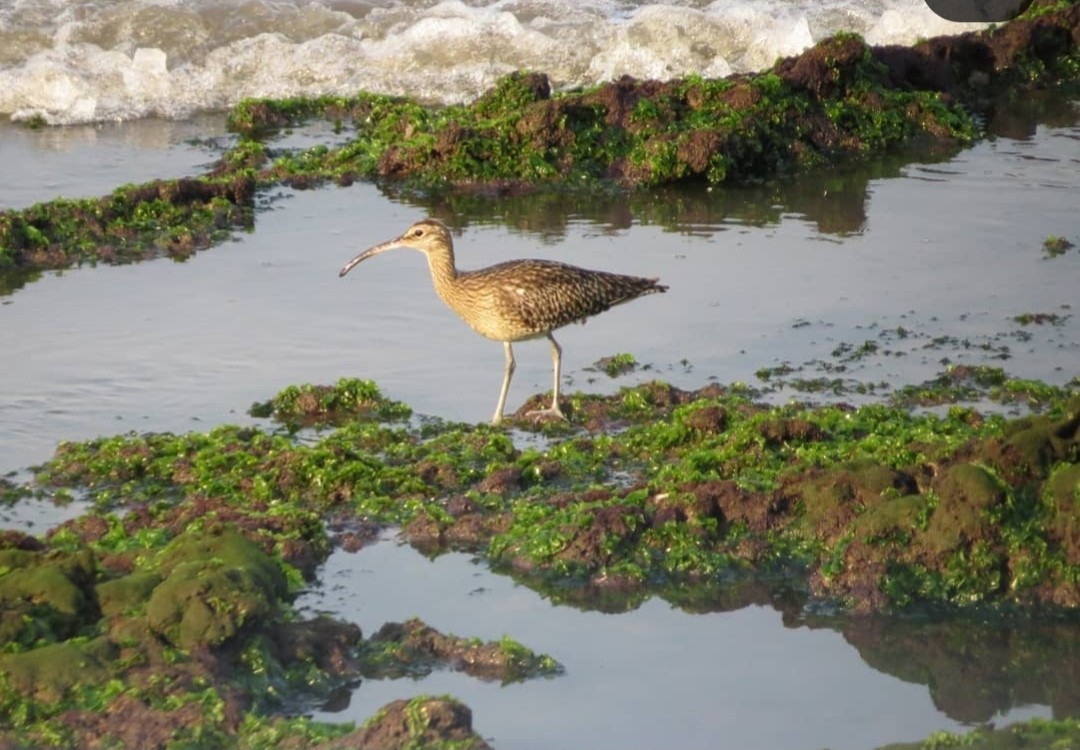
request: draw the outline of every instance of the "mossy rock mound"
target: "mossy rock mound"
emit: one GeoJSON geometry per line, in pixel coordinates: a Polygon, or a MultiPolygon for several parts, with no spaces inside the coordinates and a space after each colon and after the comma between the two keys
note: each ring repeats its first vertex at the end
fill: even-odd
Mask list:
{"type": "Polygon", "coordinates": [[[191,533],[179,538],[163,551],[157,570],[164,580],[152,590],[146,605],[147,622],[152,630],[181,648],[190,649],[200,646],[219,646],[237,634],[245,627],[276,612],[286,592],[285,579],[278,565],[255,545],[236,531],[222,530],[209,536],[191,533]]]}
{"type": "Polygon", "coordinates": [[[144,604],[149,598],[153,591],[162,581],[162,577],[157,571],[135,571],[128,575],[100,583],[95,588],[98,602],[102,615],[109,617],[128,613],[144,604]]]}
{"type": "Polygon", "coordinates": [[[98,615],[95,596],[92,589],[96,573],[96,559],[93,553],[86,549],[71,553],[36,551],[21,549],[1,549],[0,557],[0,643],[21,642],[28,645],[42,639],[49,641],[71,637],[84,625],[97,619],[98,615]]]}
{"type": "Polygon", "coordinates": [[[811,589],[816,596],[839,599],[855,613],[923,604],[965,606],[975,604],[1080,608],[1080,419],[1073,399],[1055,416],[1032,416],[1005,423],[1000,435],[963,444],[953,454],[900,471],[872,465],[797,472],[788,477],[781,491],[789,505],[803,512],[787,529],[825,544],[810,572],[811,589]]]}
{"type": "Polygon", "coordinates": [[[928,527],[921,540],[923,545],[934,552],[945,554],[960,548],[997,538],[993,513],[1007,501],[1007,489],[1001,482],[982,467],[967,463],[951,466],[934,485],[939,504],[931,516],[928,527]]]}
{"type": "Polygon", "coordinates": [[[82,643],[71,642],[53,643],[25,652],[0,655],[0,671],[9,686],[26,695],[41,701],[59,701],[73,689],[81,685],[102,683],[113,673],[117,649],[107,638],[98,638],[82,643]]]}
{"type": "Polygon", "coordinates": [[[445,666],[483,679],[499,680],[504,684],[538,676],[558,674],[563,668],[549,656],[536,654],[526,647],[508,638],[484,643],[477,639],[444,634],[415,617],[403,623],[391,622],[385,623],[364,646],[362,651],[363,675],[369,678],[381,678],[408,675],[416,677],[428,673],[438,666],[445,666]]]}
{"type": "Polygon", "coordinates": [[[1051,510],[1051,518],[1048,525],[1048,534],[1063,550],[1067,563],[1071,565],[1080,565],[1080,464],[1063,465],[1046,483],[1045,498],[1051,510]]]}
{"type": "Polygon", "coordinates": [[[274,396],[270,401],[253,404],[249,412],[256,417],[270,417],[294,430],[304,427],[336,426],[362,420],[387,421],[403,421],[411,415],[411,409],[405,404],[386,398],[373,381],[342,377],[335,385],[306,384],[287,387],[274,396]]]}
{"type": "Polygon", "coordinates": [[[1006,471],[1019,478],[1043,478],[1053,465],[1062,461],[1074,462],[1080,459],[1080,410],[1076,410],[1071,417],[1063,420],[1052,420],[1045,416],[1034,416],[1021,419],[1010,425],[1002,443],[994,446],[1000,453],[998,461],[1006,471]]]}
{"type": "Polygon", "coordinates": [[[810,477],[801,476],[793,478],[793,487],[801,503],[803,513],[797,524],[803,531],[817,538],[832,542],[847,533],[853,520],[867,509],[882,503],[885,491],[890,490],[905,494],[916,491],[914,480],[907,474],[873,462],[856,462],[830,470],[812,473],[810,477]]]}
{"type": "Polygon", "coordinates": [[[219,178],[203,177],[153,181],[148,183],[121,187],[106,197],[74,200],[60,199],[21,210],[0,211],[0,267],[63,268],[85,262],[125,263],[165,255],[181,259],[220,242],[235,230],[252,226],[256,183],[250,175],[238,174],[219,178]]]}
{"type": "Polygon", "coordinates": [[[927,497],[917,494],[911,494],[885,500],[869,508],[854,521],[853,530],[856,538],[871,544],[884,544],[890,542],[905,544],[909,543],[919,526],[920,518],[928,513],[929,505],[927,497]]]}

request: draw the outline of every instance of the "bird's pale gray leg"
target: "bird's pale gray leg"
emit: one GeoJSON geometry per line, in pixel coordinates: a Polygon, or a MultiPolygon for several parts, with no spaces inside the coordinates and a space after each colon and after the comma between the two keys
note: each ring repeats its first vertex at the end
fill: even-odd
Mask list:
{"type": "Polygon", "coordinates": [[[551,344],[553,361],[553,399],[551,409],[552,412],[562,416],[559,406],[559,394],[561,375],[561,356],[562,352],[561,348],[550,332],[547,337],[551,344]]]}
{"type": "Polygon", "coordinates": [[[497,425],[501,423],[511,378],[516,366],[515,360],[510,342],[504,342],[505,357],[506,357],[504,377],[496,410],[492,420],[492,424],[497,425]]]}
{"type": "Polygon", "coordinates": [[[551,407],[547,409],[529,411],[528,416],[535,417],[540,417],[551,416],[566,420],[566,417],[559,406],[559,389],[561,377],[561,356],[562,352],[561,348],[550,332],[546,336],[551,344],[553,361],[554,382],[553,389],[553,398],[551,407]]]}

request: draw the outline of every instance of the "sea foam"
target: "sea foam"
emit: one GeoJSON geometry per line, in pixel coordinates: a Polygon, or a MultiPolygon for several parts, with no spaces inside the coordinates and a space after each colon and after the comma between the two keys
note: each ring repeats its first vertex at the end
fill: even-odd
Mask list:
{"type": "Polygon", "coordinates": [[[433,104],[467,103],[508,72],[525,69],[547,72],[557,89],[585,86],[628,75],[641,79],[665,79],[695,74],[711,77],[762,69],[840,29],[861,33],[870,43],[909,43],[916,38],[977,27],[940,20],[919,0],[724,0],[654,4],[595,0],[583,3],[554,0],[443,1],[428,6],[391,0],[312,2],[301,0],[252,0],[239,4],[192,0],[128,0],[118,3],[95,0],[14,0],[0,9],[0,113],[18,121],[34,118],[57,124],[158,117],[175,118],[227,108],[244,98],[353,93],[360,90],[411,97],[433,104]]]}

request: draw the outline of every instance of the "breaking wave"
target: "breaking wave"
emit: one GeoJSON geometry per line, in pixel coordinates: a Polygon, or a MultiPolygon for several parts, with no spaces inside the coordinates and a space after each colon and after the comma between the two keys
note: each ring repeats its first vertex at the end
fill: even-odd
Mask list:
{"type": "Polygon", "coordinates": [[[502,75],[521,68],[546,72],[558,89],[588,85],[627,75],[642,79],[667,79],[695,73],[710,77],[761,69],[841,29],[861,33],[870,43],[910,43],[917,38],[977,27],[944,21],[918,0],[675,0],[659,5],[619,0],[525,0],[414,2],[387,0],[247,0],[225,4],[210,0],[12,0],[0,6],[0,113],[18,121],[38,117],[51,125],[154,117],[175,118],[227,108],[243,98],[353,93],[359,90],[412,97],[431,103],[461,103],[476,97],[502,75]]]}

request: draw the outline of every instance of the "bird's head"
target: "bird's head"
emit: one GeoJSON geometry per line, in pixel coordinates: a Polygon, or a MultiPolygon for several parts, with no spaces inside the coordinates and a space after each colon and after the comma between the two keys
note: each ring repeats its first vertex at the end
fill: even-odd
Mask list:
{"type": "Polygon", "coordinates": [[[449,229],[440,221],[433,219],[424,219],[414,223],[400,236],[371,247],[356,256],[341,268],[338,276],[344,276],[356,265],[378,254],[391,249],[408,248],[419,250],[429,257],[434,253],[443,253],[452,251],[452,240],[449,229]]]}

